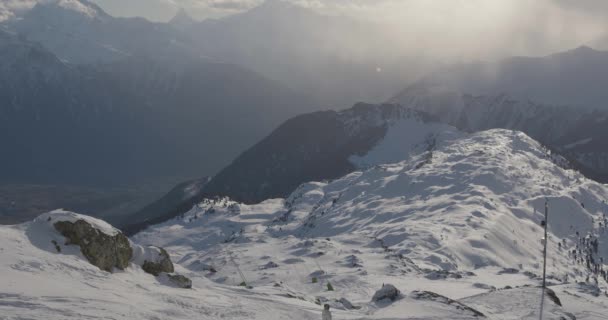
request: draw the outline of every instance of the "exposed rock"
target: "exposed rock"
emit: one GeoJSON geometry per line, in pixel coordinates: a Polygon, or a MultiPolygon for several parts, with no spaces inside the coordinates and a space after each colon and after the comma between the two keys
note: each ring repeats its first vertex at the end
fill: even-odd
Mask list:
{"type": "Polygon", "coordinates": [[[358,257],[354,255],[351,255],[347,257],[346,256],[345,263],[348,267],[354,268],[358,268],[362,267],[362,262],[358,257]]]}
{"type": "Polygon", "coordinates": [[[358,306],[354,306],[350,301],[345,298],[342,298],[337,301],[343,305],[345,309],[350,310],[355,309],[359,309],[362,307],[358,306]]]}
{"type": "Polygon", "coordinates": [[[394,286],[390,284],[385,284],[381,289],[376,292],[372,298],[372,301],[376,302],[387,299],[391,301],[395,301],[396,300],[401,296],[401,292],[394,286]]]}
{"type": "Polygon", "coordinates": [[[84,220],[77,220],[76,222],[64,221],[59,221],[54,224],[55,229],[67,238],[66,245],[76,245],[80,246],[81,252],[88,260],[92,264],[106,271],[111,272],[114,267],[122,270],[128,266],[133,253],[128,238],[118,231],[115,235],[109,235],[95,228],[89,223],[84,220]]]}
{"type": "Polygon", "coordinates": [[[519,273],[519,270],[514,268],[503,268],[502,270],[497,273],[500,274],[515,274],[519,273]]]}
{"type": "Polygon", "coordinates": [[[462,303],[446,297],[433,292],[425,291],[413,291],[410,296],[412,298],[418,300],[424,300],[433,301],[453,306],[457,309],[470,313],[475,317],[481,317],[485,318],[484,314],[462,303]]]}
{"type": "Polygon", "coordinates": [[[497,290],[496,289],[496,287],[494,286],[482,283],[475,283],[474,282],[473,287],[477,288],[482,289],[493,291],[497,290]]]}
{"type": "Polygon", "coordinates": [[[453,272],[445,270],[430,270],[427,269],[423,270],[426,273],[424,277],[430,280],[442,280],[450,278],[455,279],[460,279],[464,277],[465,276],[469,276],[472,274],[465,272],[453,272]]]}
{"type": "Polygon", "coordinates": [[[278,264],[275,263],[271,261],[266,264],[260,267],[260,269],[265,270],[267,269],[278,268],[278,264]]]}
{"type": "Polygon", "coordinates": [[[176,274],[166,274],[168,280],[174,285],[180,288],[183,288],[188,289],[192,288],[192,281],[188,278],[182,275],[176,274]]]}
{"type": "Polygon", "coordinates": [[[148,252],[148,256],[144,261],[142,267],[144,271],[153,275],[157,276],[164,272],[165,273],[174,273],[174,267],[169,255],[163,248],[153,246],[149,246],[148,249],[152,249],[152,257],[148,252]]]}
{"type": "Polygon", "coordinates": [[[556,293],[552,289],[548,288],[546,288],[546,294],[548,298],[556,304],[560,306],[562,306],[562,304],[556,293]]]}

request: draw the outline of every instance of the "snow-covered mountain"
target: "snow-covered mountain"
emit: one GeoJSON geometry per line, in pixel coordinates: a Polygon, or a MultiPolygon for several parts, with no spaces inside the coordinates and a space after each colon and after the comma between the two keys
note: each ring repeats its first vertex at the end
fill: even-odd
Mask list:
{"type": "Polygon", "coordinates": [[[185,30],[191,27],[198,22],[188,14],[186,10],[182,8],[177,13],[169,22],[169,25],[179,30],[185,30]]]}
{"type": "MultiPolygon", "coordinates": [[[[377,105],[360,103],[351,108],[341,111],[321,111],[294,117],[281,125],[268,136],[243,153],[211,179],[196,195],[176,205],[170,210],[163,206],[163,219],[186,212],[192,205],[204,198],[227,197],[248,203],[255,203],[271,198],[286,197],[302,183],[310,181],[319,181],[338,178],[359,168],[366,168],[382,163],[397,161],[409,155],[425,151],[437,136],[453,134],[456,130],[450,126],[436,122],[434,118],[425,113],[391,104],[377,105]]],[[[128,234],[138,231],[150,222],[132,224],[125,228],[128,234]]],[[[146,216],[148,211],[160,211],[153,205],[142,210],[135,215],[146,216]]],[[[160,203],[172,202],[173,196],[169,195],[165,199],[161,199],[160,203]]]]}
{"type": "MultiPolygon", "coordinates": [[[[542,225],[545,201],[549,207],[548,272],[551,285],[564,303],[564,309],[581,318],[603,310],[586,292],[608,289],[602,262],[608,253],[605,233],[608,190],[606,186],[585,178],[580,173],[565,168],[566,161],[521,132],[495,129],[472,134],[454,133],[437,138],[431,148],[422,153],[404,157],[405,161],[386,164],[355,172],[329,182],[314,182],[303,184],[287,198],[270,200],[254,205],[247,205],[224,199],[203,201],[183,216],[143,231],[133,238],[139,241],[168,247],[182,266],[194,272],[205,272],[209,279],[222,284],[234,284],[242,281],[234,272],[237,265],[249,285],[256,287],[277,286],[304,300],[322,297],[333,302],[343,297],[357,305],[361,305],[381,283],[391,283],[406,290],[430,290],[472,304],[492,319],[531,319],[537,317],[539,298],[533,296],[542,267],[542,225]],[[509,287],[532,285],[527,296],[516,298],[522,292],[509,287]],[[509,289],[495,292],[491,304],[482,293],[505,287],[509,289]],[[325,293],[323,287],[328,282],[337,290],[325,293]],[[521,298],[521,308],[509,308],[521,298]],[[600,289],[593,289],[597,277],[600,289]],[[582,298],[579,302],[570,301],[572,297],[582,298]]],[[[376,158],[383,145],[395,144],[387,138],[366,156],[376,158]]],[[[400,318],[414,317],[402,306],[400,318]]]]}
{"type": "Polygon", "coordinates": [[[203,200],[184,215],[136,234],[130,241],[134,256],[121,272],[108,273],[88,263],[90,251],[81,254],[76,246],[64,244],[64,238],[50,227],[60,221],[84,220],[108,235],[117,237],[118,231],[96,220],[63,212],[50,213],[28,224],[1,227],[0,280],[8,285],[2,287],[3,303],[0,307],[3,315],[53,319],[92,317],[126,319],[146,319],[170,315],[174,319],[314,319],[320,318],[321,304],[329,303],[337,319],[537,319],[540,300],[541,247],[543,210],[546,200],[549,206],[548,269],[550,290],[545,303],[545,319],[598,319],[608,311],[603,301],[607,286],[602,259],[608,255],[605,232],[608,188],[564,167],[565,160],[519,131],[492,130],[469,134],[447,129],[419,152],[408,152],[407,143],[399,157],[384,151],[398,147],[398,140],[386,135],[358,160],[378,165],[359,170],[332,181],[304,183],[285,199],[270,199],[257,204],[242,204],[226,198],[203,200]],[[150,244],[166,249],[174,264],[174,271],[192,279],[192,290],[171,287],[163,276],[155,277],[143,271],[141,250],[139,244],[150,244]],[[393,300],[371,298],[391,293],[389,283],[401,291],[393,300]]]}
{"type": "Polygon", "coordinates": [[[443,84],[430,84],[420,83],[409,87],[390,101],[418,110],[424,111],[439,117],[443,122],[451,124],[463,130],[471,132],[495,128],[503,128],[523,131],[527,134],[564,155],[579,169],[588,176],[600,181],[608,181],[608,154],[605,147],[605,141],[608,137],[608,110],[592,110],[570,106],[546,104],[531,100],[517,99],[513,94],[503,94],[473,95],[443,84]]]}
{"type": "Polygon", "coordinates": [[[432,62],[402,50],[376,50],[396,39],[390,39],[379,25],[343,16],[328,16],[287,1],[265,1],[249,11],[218,19],[210,19],[199,22],[195,21],[182,10],[168,23],[154,23],[141,18],[119,18],[110,16],[94,3],[86,0],[59,0],[38,1],[35,6],[0,24],[21,34],[29,40],[39,42],[62,60],[78,64],[103,63],[141,55],[161,56],[178,61],[184,54],[197,57],[206,56],[215,60],[243,66],[318,100],[327,106],[343,108],[357,101],[383,102],[405,83],[409,83],[427,71],[432,62]]]}
{"type": "Polygon", "coordinates": [[[118,18],[112,17],[91,1],[83,0],[53,0],[49,1],[39,1],[31,10],[27,10],[16,19],[11,19],[6,23],[9,28],[19,33],[30,41],[39,42],[61,59],[73,63],[94,63],[114,61],[132,56],[151,54],[158,56],[169,56],[177,59],[180,53],[187,52],[196,55],[193,51],[189,51],[187,43],[179,31],[164,23],[153,23],[141,18],[118,18]]]}

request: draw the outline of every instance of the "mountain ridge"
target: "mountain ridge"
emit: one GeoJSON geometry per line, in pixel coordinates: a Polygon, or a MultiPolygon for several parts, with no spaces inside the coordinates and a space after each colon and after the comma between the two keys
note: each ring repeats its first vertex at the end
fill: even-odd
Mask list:
{"type": "Polygon", "coordinates": [[[475,95],[459,91],[452,87],[439,84],[435,85],[420,83],[409,87],[390,101],[399,103],[412,108],[428,112],[437,116],[443,121],[465,131],[471,132],[495,128],[521,130],[568,158],[577,168],[590,177],[600,181],[608,181],[606,158],[607,154],[604,152],[602,142],[608,133],[605,129],[605,122],[608,117],[608,112],[601,110],[587,110],[565,105],[554,105],[531,100],[521,99],[509,94],[475,95]]]}

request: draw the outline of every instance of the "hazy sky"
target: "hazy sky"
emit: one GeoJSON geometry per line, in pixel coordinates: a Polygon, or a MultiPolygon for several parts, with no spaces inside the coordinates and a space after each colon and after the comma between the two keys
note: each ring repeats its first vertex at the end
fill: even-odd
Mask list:
{"type": "MultiPolygon", "coordinates": [[[[608,0],[286,0],[321,11],[334,14],[346,14],[379,21],[404,34],[404,39],[415,41],[422,47],[433,47],[432,43],[440,39],[444,42],[442,47],[450,46],[459,47],[474,46],[483,51],[494,50],[506,50],[510,53],[535,54],[542,54],[546,51],[565,49],[583,44],[598,46],[599,39],[605,38],[608,27],[608,0]],[[512,50],[505,49],[503,43],[509,43],[512,50]]],[[[153,20],[169,20],[179,8],[184,8],[193,16],[199,19],[230,14],[251,8],[260,4],[263,0],[93,0],[112,14],[126,16],[141,15],[153,20]]],[[[479,52],[483,55],[489,52],[479,52]]]]}
{"type": "MultiPolygon", "coordinates": [[[[401,40],[387,46],[407,46],[424,54],[447,55],[465,60],[514,55],[542,55],[583,45],[589,45],[601,49],[608,49],[608,0],[285,0],[329,14],[344,14],[372,20],[386,25],[386,31],[401,40]]],[[[194,18],[201,19],[237,13],[259,5],[265,0],[91,0],[114,16],[142,16],[154,21],[167,21],[181,8],[186,9],[194,18]]],[[[0,0],[0,21],[3,15],[3,9],[25,7],[37,1],[58,1],[54,0],[0,0]]]]}
{"type": "MultiPolygon", "coordinates": [[[[391,10],[390,14],[398,14],[415,9],[415,14],[430,15],[438,14],[437,19],[450,12],[457,13],[465,12],[475,19],[485,15],[492,18],[499,11],[506,15],[516,12],[518,16],[527,16],[531,14],[538,14],[537,18],[545,19],[547,15],[553,15],[562,10],[583,14],[591,18],[608,18],[608,1],[604,0],[529,0],[525,1],[517,0],[286,0],[303,5],[328,10],[340,10],[352,12],[370,10],[391,10]],[[547,11],[535,11],[540,8],[547,11]]],[[[228,14],[251,8],[259,4],[265,0],[92,0],[113,14],[130,16],[139,15],[155,20],[168,20],[180,8],[185,8],[194,16],[201,18],[228,14]]],[[[17,2],[21,0],[6,0],[17,2]]]]}

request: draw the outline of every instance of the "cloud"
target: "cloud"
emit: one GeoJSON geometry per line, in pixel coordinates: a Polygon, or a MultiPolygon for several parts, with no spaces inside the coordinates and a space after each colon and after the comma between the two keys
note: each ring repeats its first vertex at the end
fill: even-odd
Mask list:
{"type": "Polygon", "coordinates": [[[38,1],[32,0],[0,0],[0,21],[4,21],[13,17],[17,14],[22,11],[33,7],[38,1]]]}
{"type": "Polygon", "coordinates": [[[423,0],[323,0],[325,10],[344,13],[386,24],[386,30],[401,41],[389,46],[409,46],[426,55],[461,57],[463,60],[497,58],[513,55],[542,55],[575,47],[584,44],[594,44],[605,35],[608,28],[608,1],[604,0],[423,0]]]}

